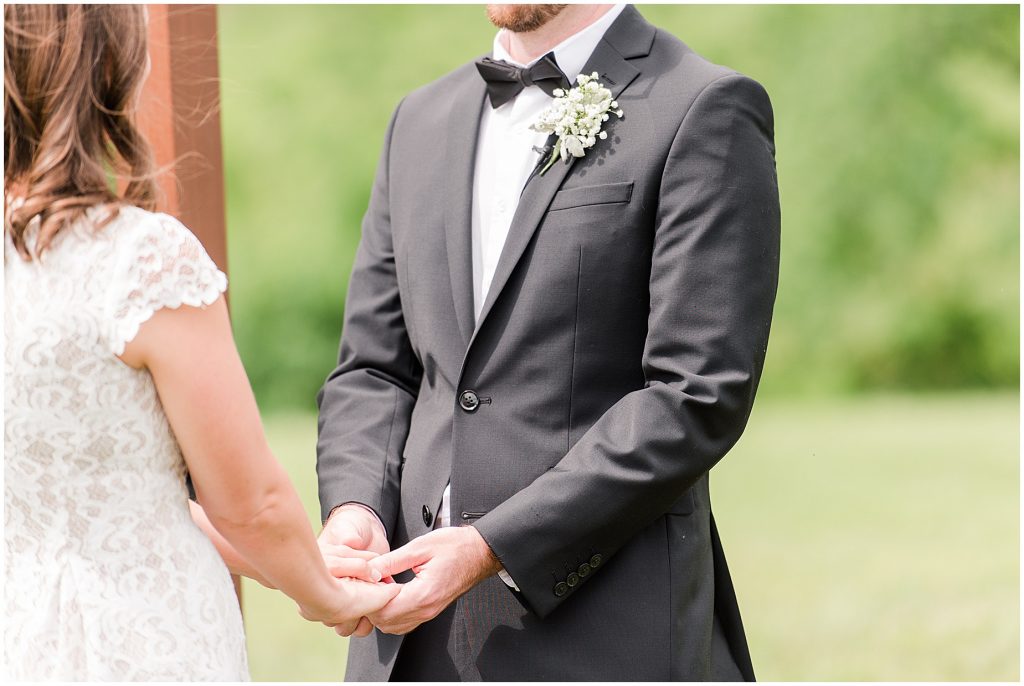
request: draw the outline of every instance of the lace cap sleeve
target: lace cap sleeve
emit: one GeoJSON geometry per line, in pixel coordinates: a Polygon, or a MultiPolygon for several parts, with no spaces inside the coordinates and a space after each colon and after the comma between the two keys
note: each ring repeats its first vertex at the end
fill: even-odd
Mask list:
{"type": "Polygon", "coordinates": [[[165,214],[147,214],[146,221],[131,228],[131,236],[121,243],[118,269],[114,278],[110,310],[112,314],[109,340],[110,348],[115,355],[123,354],[126,345],[137,335],[140,326],[162,308],[177,308],[183,305],[198,307],[211,305],[227,288],[227,277],[217,267],[194,234],[176,219],[165,214]]]}

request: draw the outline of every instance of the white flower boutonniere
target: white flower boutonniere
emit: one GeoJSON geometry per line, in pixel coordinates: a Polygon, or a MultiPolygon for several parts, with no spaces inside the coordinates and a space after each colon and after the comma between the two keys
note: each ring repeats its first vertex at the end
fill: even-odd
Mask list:
{"type": "Polygon", "coordinates": [[[595,145],[597,140],[607,139],[607,133],[601,130],[611,112],[621,118],[623,114],[616,101],[612,99],[611,91],[598,81],[598,72],[593,72],[590,76],[582,74],[577,77],[577,86],[568,90],[558,89],[553,91],[554,101],[529,128],[535,131],[557,135],[550,157],[540,172],[541,176],[560,158],[566,162],[570,156],[578,158],[584,156],[586,150],[595,145]]]}

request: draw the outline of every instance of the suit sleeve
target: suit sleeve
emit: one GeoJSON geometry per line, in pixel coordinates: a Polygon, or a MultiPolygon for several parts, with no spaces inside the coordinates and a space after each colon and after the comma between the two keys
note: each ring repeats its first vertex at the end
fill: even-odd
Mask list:
{"type": "Polygon", "coordinates": [[[764,361],[778,277],[780,218],[773,140],[773,116],[769,98],[758,82],[734,73],[712,82],[695,98],[670,147],[659,193],[650,279],[650,311],[643,360],[645,387],[629,394],[609,409],[552,469],[474,524],[521,589],[520,600],[533,612],[543,617],[601,573],[599,567],[561,597],[552,592],[555,581],[596,552],[606,561],[644,527],[659,517],[734,446],[746,424],[764,361]]]}
{"type": "Polygon", "coordinates": [[[349,284],[337,367],[330,373],[318,395],[319,416],[318,421],[317,470],[322,520],[338,505],[352,501],[368,506],[379,516],[389,534],[394,531],[399,499],[399,464],[423,370],[409,341],[399,291],[389,209],[389,166],[391,143],[400,104],[388,125],[384,147],[362,225],[362,234],[349,284]]]}

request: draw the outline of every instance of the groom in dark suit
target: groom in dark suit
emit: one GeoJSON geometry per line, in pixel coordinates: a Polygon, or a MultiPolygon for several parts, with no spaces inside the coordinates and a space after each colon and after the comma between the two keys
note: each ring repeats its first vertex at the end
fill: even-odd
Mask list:
{"type": "Polygon", "coordinates": [[[406,584],[388,607],[364,621],[350,645],[347,678],[356,680],[751,680],[754,676],[736,600],[709,502],[708,472],[737,441],[749,416],[765,356],[778,273],[780,223],[771,104],[759,83],[701,58],[677,39],[649,24],[632,5],[490,5],[489,16],[500,28],[492,54],[406,96],[390,120],[349,289],[339,363],[320,392],[318,462],[324,550],[343,545],[384,554],[372,564],[406,584]],[[593,74],[614,100],[597,131],[571,141],[530,128],[583,75],[593,74]],[[572,153],[543,169],[560,148],[572,153]]]}

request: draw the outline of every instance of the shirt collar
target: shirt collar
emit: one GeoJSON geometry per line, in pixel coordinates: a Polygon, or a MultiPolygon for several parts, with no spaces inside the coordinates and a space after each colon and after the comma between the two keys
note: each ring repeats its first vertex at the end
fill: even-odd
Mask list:
{"type": "MultiPolygon", "coordinates": [[[[569,37],[553,48],[555,59],[559,67],[574,85],[575,78],[581,71],[609,27],[625,8],[625,2],[616,5],[587,27],[569,37]]],[[[540,56],[526,65],[513,60],[502,44],[501,38],[505,28],[496,33],[493,43],[493,59],[506,61],[517,66],[530,66],[541,58],[540,56]]]]}

